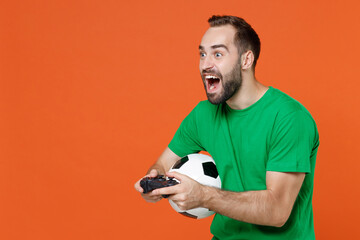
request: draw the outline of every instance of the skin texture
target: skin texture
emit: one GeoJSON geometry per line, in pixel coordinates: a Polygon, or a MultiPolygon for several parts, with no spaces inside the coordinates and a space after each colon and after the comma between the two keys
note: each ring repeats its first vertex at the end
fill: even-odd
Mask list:
{"type": "MultiPolygon", "coordinates": [[[[158,174],[165,174],[170,177],[174,177],[180,181],[180,184],[170,187],[157,189],[148,194],[142,194],[143,190],[139,185],[140,179],[135,185],[135,189],[141,193],[143,198],[149,202],[156,202],[161,200],[161,195],[170,194],[169,199],[173,200],[181,210],[186,210],[198,207],[204,207],[221,214],[237,220],[255,224],[279,227],[283,226],[289,217],[295,201],[305,177],[305,173],[266,172],[266,190],[242,192],[231,192],[202,185],[187,176],[174,172],[170,173],[166,173],[175,162],[181,158],[167,148],[152,167],[151,166],[147,175],[154,177],[158,174]]],[[[253,64],[254,56],[250,50],[245,52],[239,57],[237,48],[234,42],[235,29],[229,25],[218,27],[212,27],[207,30],[203,37],[199,47],[200,53],[200,62],[199,66],[203,81],[206,74],[214,74],[222,77],[216,89],[211,91],[211,93],[207,92],[208,97],[215,101],[222,98],[226,92],[224,86],[230,81],[236,81],[240,82],[240,87],[233,92],[231,97],[225,101],[232,109],[243,109],[248,107],[253,104],[264,95],[268,88],[255,79],[253,64]],[[234,79],[235,73],[239,72],[241,77],[234,79]]],[[[205,90],[209,91],[205,82],[205,90]]]]}
{"type": "Polygon", "coordinates": [[[233,32],[233,28],[224,28],[226,34],[218,35],[218,28],[212,28],[215,30],[206,32],[204,40],[199,46],[200,62],[199,66],[201,75],[207,95],[209,101],[214,104],[222,103],[228,100],[237,92],[241,85],[242,81],[240,61],[236,46],[230,42],[233,40],[225,37],[233,32]],[[220,83],[216,89],[216,91],[209,92],[206,77],[211,75],[220,78],[220,83]]]}

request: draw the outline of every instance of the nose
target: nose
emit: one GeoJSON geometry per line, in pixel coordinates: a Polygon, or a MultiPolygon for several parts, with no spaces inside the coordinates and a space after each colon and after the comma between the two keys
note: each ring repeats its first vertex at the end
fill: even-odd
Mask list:
{"type": "Polygon", "coordinates": [[[200,70],[203,71],[209,70],[213,68],[214,67],[214,63],[213,62],[209,56],[207,56],[201,59],[200,60],[200,70]]]}

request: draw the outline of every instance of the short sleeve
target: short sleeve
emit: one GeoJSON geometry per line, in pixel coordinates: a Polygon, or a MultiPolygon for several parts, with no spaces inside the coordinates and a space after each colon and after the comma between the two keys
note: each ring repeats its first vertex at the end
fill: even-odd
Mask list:
{"type": "Polygon", "coordinates": [[[196,117],[197,113],[197,105],[191,112],[182,122],[168,146],[175,154],[181,157],[189,154],[198,152],[204,150],[200,143],[197,128],[197,121],[196,117]]]}
{"type": "Polygon", "coordinates": [[[302,110],[298,110],[285,115],[275,123],[271,138],[271,141],[266,169],[267,171],[290,172],[298,172],[311,173],[311,154],[317,146],[318,142],[316,125],[311,116],[306,112],[302,110]]]}

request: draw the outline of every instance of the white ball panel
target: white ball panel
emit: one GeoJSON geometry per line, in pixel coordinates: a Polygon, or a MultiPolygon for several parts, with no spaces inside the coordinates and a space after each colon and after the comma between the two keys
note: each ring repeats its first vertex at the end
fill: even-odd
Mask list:
{"type": "MultiPolygon", "coordinates": [[[[202,154],[191,154],[187,156],[189,160],[183,164],[180,168],[176,169],[171,168],[170,171],[171,172],[175,171],[188,176],[193,179],[204,185],[210,186],[212,187],[221,188],[221,181],[219,176],[216,178],[210,176],[204,175],[203,163],[209,162],[213,162],[215,164],[214,160],[209,156],[202,154]]],[[[197,208],[189,210],[185,212],[198,217],[198,219],[203,218],[210,216],[215,213],[205,208],[197,208]]],[[[174,210],[181,213],[185,211],[181,211],[173,201],[169,200],[170,205],[174,208],[174,210]]]]}

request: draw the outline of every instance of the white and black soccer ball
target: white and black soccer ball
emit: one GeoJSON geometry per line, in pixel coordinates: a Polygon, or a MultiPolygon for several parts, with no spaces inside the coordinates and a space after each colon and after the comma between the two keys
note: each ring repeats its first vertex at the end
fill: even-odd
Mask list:
{"type": "MultiPolygon", "coordinates": [[[[170,173],[174,171],[186,175],[191,178],[197,181],[201,184],[218,188],[221,188],[221,182],[214,160],[210,156],[202,154],[191,154],[184,157],[175,163],[170,170],[170,173]]],[[[184,211],[180,210],[179,208],[173,201],[169,200],[170,205],[178,212],[183,215],[191,218],[200,219],[210,216],[215,213],[206,208],[195,208],[190,210],[184,211]]]]}

